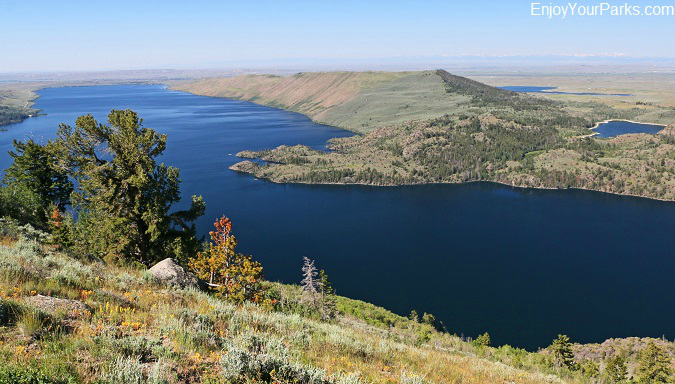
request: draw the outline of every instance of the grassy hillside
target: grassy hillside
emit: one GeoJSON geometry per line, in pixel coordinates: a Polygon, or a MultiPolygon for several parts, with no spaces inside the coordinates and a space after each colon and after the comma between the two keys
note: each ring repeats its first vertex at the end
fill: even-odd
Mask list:
{"type": "Polygon", "coordinates": [[[18,123],[31,116],[37,114],[37,110],[30,108],[37,97],[32,86],[21,84],[6,84],[0,86],[0,126],[9,124],[18,123]]]}
{"type": "Polygon", "coordinates": [[[376,128],[416,119],[426,119],[441,116],[452,109],[462,110],[461,104],[467,101],[468,97],[446,93],[442,80],[432,70],[423,72],[350,72],[302,73],[287,77],[264,75],[246,75],[230,78],[206,79],[174,85],[174,89],[186,91],[197,94],[245,100],[302,113],[321,123],[340,127],[363,133],[370,132],[376,128]]]}
{"type": "MultiPolygon", "coordinates": [[[[273,306],[252,304],[237,306],[220,300],[208,293],[190,289],[185,290],[163,286],[144,270],[110,265],[99,261],[87,261],[57,252],[48,242],[47,234],[3,220],[0,253],[0,383],[93,383],[244,383],[263,382],[292,383],[580,383],[591,382],[591,374],[581,370],[554,369],[548,352],[532,353],[506,346],[498,348],[475,345],[434,329],[431,325],[415,322],[370,304],[341,297],[337,298],[338,315],[333,320],[323,320],[302,302],[299,287],[269,283],[269,288],[277,292],[278,300],[273,306]]],[[[639,342],[597,354],[598,348],[578,346],[579,362],[588,365],[593,360],[600,368],[605,359],[624,350],[633,371],[639,342]]],[[[658,342],[673,354],[673,343],[658,342]]]]}
{"type": "Polygon", "coordinates": [[[479,352],[469,344],[371,305],[340,298],[339,307],[350,315],[342,315],[332,322],[323,322],[302,310],[297,287],[276,285],[280,295],[280,305],[276,310],[251,304],[237,307],[200,291],[168,289],[155,282],[150,275],[140,270],[115,267],[98,262],[84,262],[56,252],[36,240],[4,236],[0,252],[0,359],[0,380],[10,372],[32,367],[46,377],[81,382],[131,383],[142,382],[254,382],[257,377],[271,383],[275,377],[291,376],[300,378],[299,382],[323,383],[402,382],[414,383],[431,382],[563,382],[536,367],[545,357],[523,352],[525,370],[507,366],[483,357],[488,351],[479,352]],[[385,322],[393,327],[384,328],[385,322]],[[235,380],[240,375],[246,379],[235,380]]]}

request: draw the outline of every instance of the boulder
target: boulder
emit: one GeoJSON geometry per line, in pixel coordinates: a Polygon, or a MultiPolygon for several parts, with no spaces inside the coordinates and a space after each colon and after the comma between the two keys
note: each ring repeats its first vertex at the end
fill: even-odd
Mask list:
{"type": "Polygon", "coordinates": [[[25,299],[25,303],[37,309],[50,314],[54,314],[61,311],[65,312],[67,318],[76,318],[82,316],[86,311],[90,311],[89,307],[81,301],[64,299],[48,296],[42,296],[44,295],[37,295],[28,297],[25,299]]]}
{"type": "Polygon", "coordinates": [[[187,288],[201,288],[203,284],[197,276],[183,268],[174,258],[166,258],[158,263],[148,270],[154,277],[162,283],[172,286],[184,289],[187,288]]]}

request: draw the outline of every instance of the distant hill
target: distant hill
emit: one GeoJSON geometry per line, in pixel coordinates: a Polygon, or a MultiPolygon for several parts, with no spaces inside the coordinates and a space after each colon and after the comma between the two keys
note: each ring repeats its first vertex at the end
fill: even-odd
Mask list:
{"type": "Polygon", "coordinates": [[[460,111],[470,98],[464,94],[455,94],[446,92],[444,80],[436,71],[423,71],[419,72],[339,72],[301,73],[286,77],[267,75],[245,75],[229,78],[212,78],[178,84],[173,88],[197,94],[246,100],[261,104],[285,109],[305,114],[317,122],[366,133],[380,127],[412,120],[436,118],[448,113],[460,111]]]}
{"type": "Polygon", "coordinates": [[[232,169],[276,182],[393,185],[479,181],[494,181],[515,186],[541,188],[576,188],[670,200],[675,199],[675,164],[671,161],[674,148],[673,128],[665,129],[657,135],[626,135],[606,140],[596,140],[589,128],[596,122],[608,119],[634,119],[652,109],[666,115],[670,110],[660,106],[648,106],[639,103],[615,107],[592,100],[581,99],[570,101],[507,91],[441,70],[413,72],[346,72],[300,73],[285,77],[269,75],[246,75],[229,78],[213,78],[174,84],[174,88],[202,95],[239,99],[302,113],[317,122],[352,130],[364,135],[332,141],[330,153],[313,151],[302,147],[286,147],[255,153],[246,150],[238,155],[243,158],[262,158],[266,163],[245,161],[234,165],[232,169]]]}

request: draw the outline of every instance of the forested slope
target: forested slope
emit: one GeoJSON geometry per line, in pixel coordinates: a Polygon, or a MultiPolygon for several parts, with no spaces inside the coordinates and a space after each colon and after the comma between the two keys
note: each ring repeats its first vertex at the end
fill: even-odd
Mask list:
{"type": "Polygon", "coordinates": [[[607,139],[594,139],[589,128],[600,119],[625,117],[627,111],[598,106],[597,102],[569,104],[547,98],[516,93],[496,88],[440,70],[408,73],[330,73],[300,74],[290,77],[245,76],[228,79],[208,79],[182,85],[181,89],[218,96],[241,98],[305,113],[315,120],[359,131],[362,135],[334,140],[329,153],[302,147],[284,147],[255,153],[244,151],[239,157],[267,159],[267,164],[244,161],[231,168],[277,182],[330,183],[385,185],[494,181],[516,186],[543,188],[579,188],[669,200],[675,199],[675,141],[671,127],[656,135],[636,134],[607,139]],[[342,94],[328,102],[322,97],[330,93],[342,94]],[[311,95],[324,95],[315,100],[311,95]]]}

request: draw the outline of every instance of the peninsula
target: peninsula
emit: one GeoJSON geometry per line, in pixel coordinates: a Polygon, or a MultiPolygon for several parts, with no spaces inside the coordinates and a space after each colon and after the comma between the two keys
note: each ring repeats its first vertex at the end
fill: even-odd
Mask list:
{"type": "Polygon", "coordinates": [[[670,107],[628,99],[620,106],[583,97],[575,102],[514,92],[494,87],[441,70],[414,72],[348,72],[300,73],[291,76],[255,75],[204,79],[173,84],[173,88],[201,95],[241,99],[305,114],[317,122],[355,131],[354,137],[331,140],[328,151],[314,150],[304,146],[284,146],[259,152],[243,151],[237,155],[242,158],[261,159],[266,163],[244,160],[230,168],[278,183],[370,184],[382,186],[480,181],[490,181],[521,187],[546,188],[575,188],[675,201],[675,111],[670,107]],[[593,138],[591,129],[597,122],[612,119],[640,120],[646,116],[659,116],[657,123],[668,125],[656,135],[630,134],[607,139],[593,138]]]}

